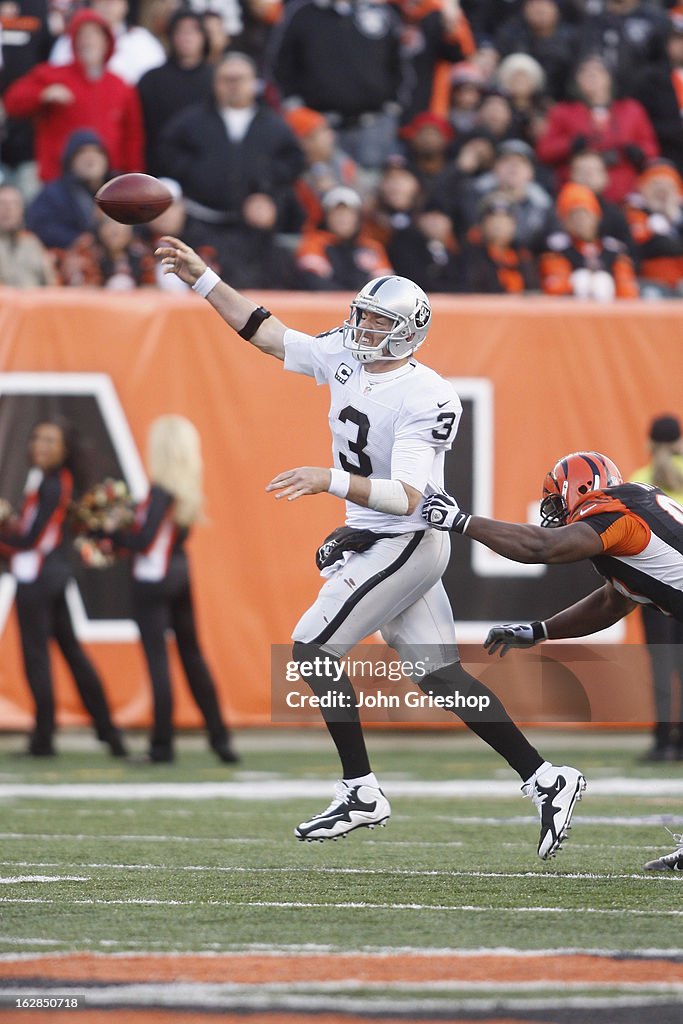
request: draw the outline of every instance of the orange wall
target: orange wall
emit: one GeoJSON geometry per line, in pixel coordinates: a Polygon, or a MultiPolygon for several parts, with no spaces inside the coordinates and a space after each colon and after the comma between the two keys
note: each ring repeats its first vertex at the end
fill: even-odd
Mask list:
{"type": "MultiPolygon", "coordinates": [[[[141,453],[150,421],[170,410],[191,417],[202,435],[205,456],[208,523],[196,530],[190,543],[201,632],[228,713],[236,724],[263,724],[269,719],[269,644],[287,643],[293,623],[313,599],[320,583],[312,557],[317,544],[339,522],[340,502],[328,495],[278,505],[263,487],[278,471],[298,465],[329,465],[330,445],[326,419],[326,391],[307,379],[284,373],[280,364],[251,349],[224,325],[209,305],[193,296],[174,297],[151,291],[128,295],[52,290],[21,292],[0,289],[0,372],[101,372],[111,376],[141,453]]],[[[644,436],[651,414],[680,409],[683,357],[682,304],[626,302],[604,307],[569,300],[436,297],[434,327],[422,354],[424,361],[446,376],[486,378],[492,382],[495,414],[494,515],[522,521],[548,467],[565,452],[586,446],[609,453],[627,474],[646,459],[644,436]]],[[[149,708],[144,668],[137,645],[107,643],[90,646],[122,724],[146,722],[149,708]]],[[[348,295],[261,294],[257,297],[290,325],[313,334],[342,321],[347,311],[348,295]]],[[[11,619],[0,638],[0,719],[6,726],[27,724],[30,710],[19,662],[16,628],[11,619]]],[[[81,721],[79,705],[60,666],[57,684],[64,721],[81,721]]],[[[198,722],[183,687],[178,687],[177,720],[184,725],[198,722]]],[[[629,640],[639,639],[636,627],[630,627],[629,640]]]]}

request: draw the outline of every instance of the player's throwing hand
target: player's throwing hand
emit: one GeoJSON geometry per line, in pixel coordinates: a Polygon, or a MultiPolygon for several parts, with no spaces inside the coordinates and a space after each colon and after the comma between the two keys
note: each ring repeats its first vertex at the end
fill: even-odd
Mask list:
{"type": "Polygon", "coordinates": [[[172,236],[164,236],[159,240],[159,245],[155,251],[155,255],[159,258],[165,274],[175,273],[178,277],[189,285],[193,285],[207,269],[206,264],[192,248],[180,240],[172,236]]]}

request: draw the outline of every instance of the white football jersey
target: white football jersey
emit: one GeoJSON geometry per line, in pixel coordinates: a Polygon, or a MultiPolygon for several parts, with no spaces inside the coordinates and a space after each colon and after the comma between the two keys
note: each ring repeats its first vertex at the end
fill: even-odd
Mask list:
{"type": "MultiPolygon", "coordinates": [[[[456,434],[462,411],[460,400],[451,385],[434,371],[412,359],[406,365],[380,373],[369,372],[342,344],[342,331],[341,327],[318,338],[288,329],[284,335],[285,369],[313,377],[318,384],[328,384],[330,391],[329,422],[333,440],[333,466],[368,478],[401,480],[427,495],[443,490],[445,453],[450,449],[456,434]]],[[[346,502],[346,523],[351,527],[395,534],[425,529],[419,506],[411,516],[393,516],[346,502]]]]}

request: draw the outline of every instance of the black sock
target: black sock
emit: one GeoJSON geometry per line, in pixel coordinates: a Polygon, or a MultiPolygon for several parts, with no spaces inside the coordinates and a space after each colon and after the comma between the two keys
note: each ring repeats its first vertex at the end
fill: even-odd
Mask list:
{"type": "Polygon", "coordinates": [[[457,691],[461,697],[488,697],[490,705],[484,710],[457,707],[452,710],[472,731],[505,759],[525,782],[538,768],[545,761],[510,718],[498,697],[484,685],[464,670],[460,663],[454,663],[427,676],[418,684],[425,693],[447,696],[457,691]]]}
{"type": "MultiPolygon", "coordinates": [[[[343,708],[341,699],[335,708],[320,708],[329,733],[336,747],[341,762],[343,779],[356,778],[369,774],[371,770],[362,729],[356,705],[356,694],[346,673],[342,673],[338,681],[330,675],[322,672],[305,678],[314,693],[319,696],[330,693],[337,694],[349,704],[349,708],[343,708]]],[[[315,658],[326,659],[328,665],[334,662],[338,664],[338,659],[314,644],[307,644],[297,641],[293,647],[293,659],[298,662],[305,661],[315,664],[315,658]]]]}

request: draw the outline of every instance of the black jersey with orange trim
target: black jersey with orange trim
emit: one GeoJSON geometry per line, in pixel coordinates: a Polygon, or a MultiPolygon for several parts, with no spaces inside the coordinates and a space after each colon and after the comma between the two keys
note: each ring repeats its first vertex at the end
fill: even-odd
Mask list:
{"type": "Polygon", "coordinates": [[[9,557],[11,570],[17,579],[22,583],[34,582],[39,578],[43,565],[59,563],[60,569],[70,574],[68,559],[69,538],[65,529],[65,521],[73,490],[73,475],[68,468],[62,467],[46,472],[32,466],[29,472],[25,487],[21,511],[17,522],[0,530],[0,544],[4,557],[9,557]]]}
{"type": "Polygon", "coordinates": [[[590,492],[576,507],[569,518],[568,523],[585,522],[601,537],[604,553],[590,558],[598,572],[613,584],[619,592],[639,603],[650,603],[683,622],[683,508],[657,487],[640,483],[628,483],[590,492]]]}
{"type": "Polygon", "coordinates": [[[174,497],[159,484],[153,484],[146,500],[138,505],[133,529],[116,531],[110,536],[117,548],[125,549],[133,553],[133,577],[144,582],[158,582],[166,577],[171,557],[175,555],[184,555],[184,545],[189,533],[188,527],[179,527],[174,520],[174,497]]]}

